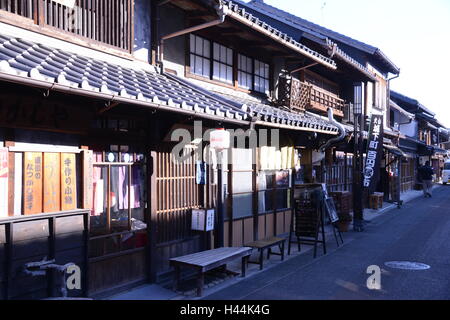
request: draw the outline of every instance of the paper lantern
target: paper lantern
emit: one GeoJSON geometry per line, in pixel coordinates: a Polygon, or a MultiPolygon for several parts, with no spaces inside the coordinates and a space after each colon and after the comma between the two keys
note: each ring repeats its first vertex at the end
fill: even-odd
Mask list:
{"type": "Polygon", "coordinates": [[[211,132],[210,135],[210,148],[219,151],[230,148],[230,141],[231,137],[230,132],[226,131],[225,129],[221,128],[222,129],[217,129],[211,132]]]}

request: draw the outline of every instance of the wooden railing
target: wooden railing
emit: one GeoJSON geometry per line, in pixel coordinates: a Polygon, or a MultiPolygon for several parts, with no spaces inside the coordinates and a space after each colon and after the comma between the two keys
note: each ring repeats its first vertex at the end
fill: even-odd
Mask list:
{"type": "Polygon", "coordinates": [[[0,0],[0,10],[2,10],[15,14],[28,18],[32,19],[33,17],[33,10],[35,9],[35,5],[34,0],[0,0]]]}
{"type": "Polygon", "coordinates": [[[295,111],[316,110],[316,111],[327,112],[328,107],[332,108],[335,115],[342,117],[344,114],[345,101],[334,94],[316,86],[305,82],[302,82],[289,76],[280,76],[279,85],[279,93],[278,105],[286,106],[295,111]]]}
{"type": "Polygon", "coordinates": [[[80,209],[70,211],[11,217],[0,220],[0,300],[21,299],[39,299],[48,297],[56,293],[55,282],[49,277],[32,277],[23,273],[23,266],[27,263],[41,261],[45,256],[47,260],[55,260],[55,264],[62,265],[72,261],[82,269],[82,277],[81,290],[73,290],[70,296],[75,295],[88,296],[88,280],[87,275],[89,215],[89,210],[80,209]]]}
{"type": "Polygon", "coordinates": [[[96,42],[127,51],[131,51],[133,38],[133,10],[134,0],[0,0],[0,10],[1,10],[30,19],[36,24],[45,28],[50,28],[71,36],[75,35],[96,42]]]}

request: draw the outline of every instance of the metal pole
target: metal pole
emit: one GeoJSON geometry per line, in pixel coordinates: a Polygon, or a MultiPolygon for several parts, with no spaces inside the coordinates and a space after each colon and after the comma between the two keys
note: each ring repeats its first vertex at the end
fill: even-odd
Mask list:
{"type": "Polygon", "coordinates": [[[359,115],[355,115],[354,132],[354,161],[353,166],[354,170],[353,175],[353,202],[354,220],[353,224],[354,226],[354,230],[359,232],[363,230],[363,223],[362,186],[362,179],[361,181],[362,173],[362,126],[364,118],[362,114],[357,114],[359,115]]]}
{"type": "Polygon", "coordinates": [[[215,248],[219,248],[224,246],[224,224],[223,205],[222,196],[223,198],[222,179],[222,152],[217,150],[217,176],[218,174],[217,183],[217,221],[216,234],[214,238],[215,244],[215,248]]]}

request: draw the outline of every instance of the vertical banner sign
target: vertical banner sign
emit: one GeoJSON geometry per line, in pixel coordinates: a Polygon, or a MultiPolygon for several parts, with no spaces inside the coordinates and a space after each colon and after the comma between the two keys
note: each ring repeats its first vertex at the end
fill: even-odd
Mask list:
{"type": "Polygon", "coordinates": [[[93,185],[94,187],[93,174],[93,162],[94,160],[93,151],[89,150],[82,150],[83,160],[83,209],[93,209],[93,196],[94,192],[93,185]]]}
{"type": "Polygon", "coordinates": [[[23,195],[24,210],[24,214],[27,215],[34,214],[42,212],[42,153],[30,152],[25,152],[24,167],[23,173],[24,179],[23,195]]]}
{"type": "Polygon", "coordinates": [[[367,152],[364,171],[363,176],[363,187],[369,191],[369,195],[375,192],[379,177],[380,165],[381,160],[382,156],[383,146],[383,138],[384,134],[383,129],[383,115],[372,115],[367,145],[367,152]]]}
{"type": "Polygon", "coordinates": [[[8,148],[0,148],[0,217],[7,217],[8,215],[8,148]]]}
{"type": "Polygon", "coordinates": [[[77,205],[76,175],[76,159],[75,154],[62,153],[61,156],[61,210],[65,211],[70,210],[76,209],[77,205]]]}
{"type": "Polygon", "coordinates": [[[44,153],[44,194],[43,192],[44,199],[43,203],[44,207],[44,212],[55,212],[61,210],[60,185],[60,153],[44,153]]]}

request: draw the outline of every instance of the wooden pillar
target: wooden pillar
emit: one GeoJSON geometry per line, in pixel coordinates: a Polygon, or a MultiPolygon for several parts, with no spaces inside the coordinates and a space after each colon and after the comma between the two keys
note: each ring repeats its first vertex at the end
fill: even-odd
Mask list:
{"type": "Polygon", "coordinates": [[[229,220],[228,227],[229,225],[228,234],[229,232],[228,244],[231,248],[233,245],[233,232],[234,234],[233,225],[233,171],[233,165],[232,161],[233,157],[233,148],[229,148],[231,149],[228,149],[228,168],[227,179],[228,183],[227,188],[227,215],[229,220]]]}
{"type": "Polygon", "coordinates": [[[259,157],[259,148],[254,148],[252,158],[253,159],[252,170],[252,199],[253,221],[253,239],[254,241],[258,240],[259,234],[258,235],[259,221],[259,198],[258,183],[257,179],[258,175],[258,171],[259,169],[257,164],[259,157]]]}
{"type": "Polygon", "coordinates": [[[307,183],[312,182],[313,182],[312,169],[313,171],[312,164],[312,149],[303,149],[301,150],[302,158],[302,165],[305,165],[305,179],[307,183]]]}

